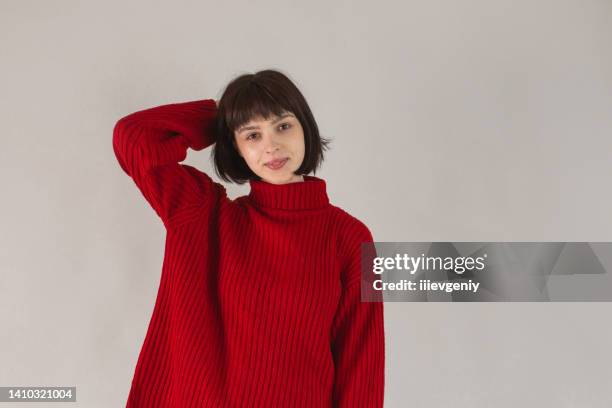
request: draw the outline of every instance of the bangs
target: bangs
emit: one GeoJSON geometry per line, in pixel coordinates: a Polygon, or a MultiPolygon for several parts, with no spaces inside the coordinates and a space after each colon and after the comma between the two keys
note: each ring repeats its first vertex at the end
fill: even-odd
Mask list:
{"type": "Polygon", "coordinates": [[[234,100],[227,106],[226,115],[226,126],[233,132],[253,119],[260,117],[266,120],[274,116],[279,116],[288,111],[293,112],[289,103],[289,99],[284,97],[278,91],[273,94],[257,83],[252,83],[245,87],[236,95],[234,100]]]}

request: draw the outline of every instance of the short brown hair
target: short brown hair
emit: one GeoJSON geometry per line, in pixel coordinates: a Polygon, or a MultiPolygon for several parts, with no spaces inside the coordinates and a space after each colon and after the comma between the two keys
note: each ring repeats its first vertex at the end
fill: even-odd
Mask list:
{"type": "Polygon", "coordinates": [[[284,74],[276,70],[267,69],[251,74],[244,74],[232,80],[227,86],[218,104],[218,111],[216,127],[216,140],[212,153],[215,170],[219,177],[224,180],[242,184],[252,179],[259,180],[258,176],[253,173],[236,149],[234,131],[249,122],[252,118],[261,117],[266,120],[273,115],[279,116],[285,111],[292,112],[300,122],[304,133],[305,152],[302,164],[294,173],[298,175],[305,175],[316,170],[323,161],[323,152],[328,149],[329,140],[321,137],[315,120],[307,102],[295,84],[284,74]]]}

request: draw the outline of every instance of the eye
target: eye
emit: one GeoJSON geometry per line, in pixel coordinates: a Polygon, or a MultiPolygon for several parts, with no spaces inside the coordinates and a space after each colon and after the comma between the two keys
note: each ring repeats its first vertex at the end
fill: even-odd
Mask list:
{"type": "MultiPolygon", "coordinates": [[[[245,139],[248,141],[253,140],[257,138],[259,134],[257,133],[250,133],[252,134],[248,134],[245,139]]],[[[279,125],[279,129],[284,130],[282,131],[287,130],[292,127],[291,124],[287,123],[281,123],[283,124],[279,125]]]]}

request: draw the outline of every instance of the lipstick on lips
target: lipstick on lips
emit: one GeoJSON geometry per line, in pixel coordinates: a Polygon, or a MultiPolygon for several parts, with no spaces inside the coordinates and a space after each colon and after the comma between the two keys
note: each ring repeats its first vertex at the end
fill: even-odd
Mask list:
{"type": "Polygon", "coordinates": [[[283,167],[284,165],[288,160],[288,158],[284,158],[282,159],[278,159],[267,162],[265,165],[269,168],[273,170],[277,170],[283,167]]]}

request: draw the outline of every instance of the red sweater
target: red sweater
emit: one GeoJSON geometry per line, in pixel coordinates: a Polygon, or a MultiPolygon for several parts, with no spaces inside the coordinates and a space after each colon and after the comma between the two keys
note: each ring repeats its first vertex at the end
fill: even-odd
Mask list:
{"type": "Polygon", "coordinates": [[[276,185],[261,181],[250,181],[250,194],[231,200],[224,187],[196,168],[182,163],[189,149],[200,150],[214,143],[213,128],[217,110],[214,99],[160,105],[119,118],[113,130],[113,148],[121,168],[129,175],[166,226],[165,252],[157,298],[135,369],[127,404],[127,408],[146,407],[383,407],[385,346],[382,302],[361,302],[360,284],[361,242],[373,242],[371,232],[362,222],[329,202],[325,180],[307,175],[304,182],[276,185]]]}

